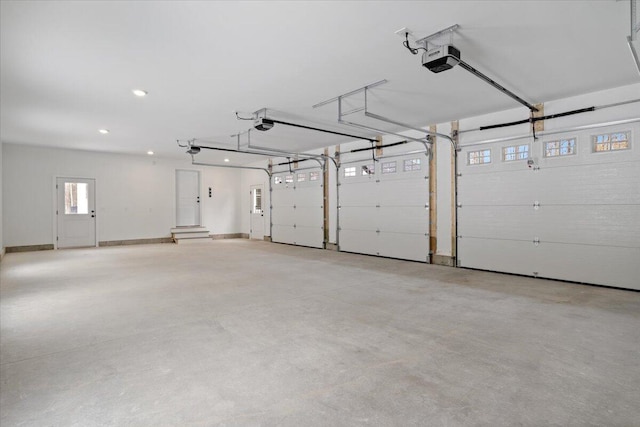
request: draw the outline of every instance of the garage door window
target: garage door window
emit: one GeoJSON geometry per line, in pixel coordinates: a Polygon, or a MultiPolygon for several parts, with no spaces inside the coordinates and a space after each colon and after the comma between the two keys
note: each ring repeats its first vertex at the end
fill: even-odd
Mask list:
{"type": "Polygon", "coordinates": [[[421,159],[417,158],[413,159],[409,159],[404,161],[404,166],[403,168],[405,172],[413,171],[417,171],[421,169],[421,159]]]}
{"type": "Polygon", "coordinates": [[[510,161],[523,160],[528,159],[529,155],[529,144],[524,145],[510,146],[503,148],[503,161],[507,162],[510,161]]]}
{"type": "Polygon", "coordinates": [[[363,176],[370,175],[374,175],[375,173],[375,168],[373,164],[368,164],[370,165],[362,165],[361,168],[361,175],[363,176]]]}
{"type": "Polygon", "coordinates": [[[544,157],[556,157],[563,156],[572,155],[576,154],[576,138],[570,138],[568,139],[563,139],[555,141],[549,141],[544,143],[544,157]]]}
{"type": "Polygon", "coordinates": [[[294,182],[293,175],[286,175],[285,178],[285,183],[292,183],[294,182]]]}
{"type": "Polygon", "coordinates": [[[601,152],[608,151],[625,150],[630,148],[630,131],[625,132],[617,132],[592,136],[593,144],[593,152],[601,152]]]}
{"type": "Polygon", "coordinates": [[[491,163],[491,150],[489,149],[484,150],[472,151],[468,153],[468,165],[474,165],[491,163]]]}
{"type": "Polygon", "coordinates": [[[311,181],[315,181],[319,180],[320,172],[316,172],[318,171],[314,172],[310,172],[309,180],[311,181]]]}
{"type": "Polygon", "coordinates": [[[347,177],[352,177],[356,176],[356,167],[348,167],[344,169],[344,176],[347,177]]]}
{"type": "Polygon", "coordinates": [[[297,182],[302,182],[306,181],[306,173],[298,173],[297,176],[297,182]]]}
{"type": "Polygon", "coordinates": [[[396,173],[397,162],[393,161],[394,162],[388,162],[382,163],[382,174],[395,173],[396,173]]]}
{"type": "Polygon", "coordinates": [[[274,179],[274,184],[281,184],[282,182],[282,177],[280,176],[275,176],[274,179]]]}

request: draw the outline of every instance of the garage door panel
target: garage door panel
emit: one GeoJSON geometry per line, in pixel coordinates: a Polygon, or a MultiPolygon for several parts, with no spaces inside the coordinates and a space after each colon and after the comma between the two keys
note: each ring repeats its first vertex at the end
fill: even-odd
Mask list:
{"type": "Polygon", "coordinates": [[[294,226],[273,224],[272,229],[272,242],[283,243],[294,244],[295,240],[295,230],[294,226]]]}
{"type": "Polygon", "coordinates": [[[316,226],[320,227],[323,223],[323,211],[322,207],[296,207],[295,212],[295,224],[303,226],[316,226]]]}
{"type": "Polygon", "coordinates": [[[509,239],[533,241],[536,236],[534,231],[539,221],[539,211],[534,210],[533,206],[473,206],[465,205],[458,210],[458,235],[464,237],[509,239]]]}
{"type": "Polygon", "coordinates": [[[314,247],[323,247],[324,241],[323,223],[324,221],[322,205],[323,201],[323,191],[321,179],[310,181],[310,173],[314,171],[321,173],[320,168],[311,170],[299,170],[292,173],[281,173],[277,175],[283,181],[279,184],[273,184],[271,196],[272,202],[272,241],[314,247]],[[286,176],[292,176],[294,182],[286,183],[286,176]],[[298,180],[304,175],[303,181],[298,180]]]}
{"type": "Polygon", "coordinates": [[[461,199],[464,200],[464,205],[481,205],[504,204],[507,202],[510,204],[531,204],[540,197],[539,186],[539,174],[529,169],[524,169],[520,172],[498,172],[490,174],[474,175],[468,175],[464,173],[458,180],[458,191],[461,199]]]}
{"type": "Polygon", "coordinates": [[[294,242],[297,245],[320,248],[324,247],[323,246],[322,242],[323,240],[323,232],[322,228],[315,226],[310,226],[308,227],[297,225],[295,229],[294,242]]]}
{"type": "Polygon", "coordinates": [[[375,206],[377,203],[377,188],[369,182],[363,182],[359,183],[342,184],[339,190],[340,202],[339,200],[340,206],[375,206]]]}
{"type": "Polygon", "coordinates": [[[424,234],[386,232],[382,231],[379,236],[379,255],[388,257],[404,259],[423,262],[427,261],[429,249],[429,236],[424,234]]]}
{"type": "Polygon", "coordinates": [[[419,179],[413,180],[401,180],[390,182],[382,182],[378,183],[377,200],[377,204],[384,206],[420,206],[424,207],[428,203],[429,197],[429,187],[428,180],[419,179]]]}
{"type": "Polygon", "coordinates": [[[375,231],[367,230],[342,229],[340,232],[340,242],[339,247],[340,251],[377,255],[378,251],[379,239],[378,235],[375,231]]]}
{"type": "Polygon", "coordinates": [[[429,211],[423,207],[379,207],[378,224],[378,228],[383,231],[409,233],[421,234],[423,235],[429,231],[429,211]]]}
{"type": "Polygon", "coordinates": [[[364,207],[342,207],[340,210],[340,217],[341,239],[344,229],[366,230],[376,231],[378,222],[377,216],[378,214],[376,208],[364,207]]]}
{"type": "Polygon", "coordinates": [[[322,205],[323,196],[322,189],[318,187],[308,187],[306,188],[296,188],[295,193],[295,202],[296,206],[312,206],[321,207],[322,205]]]}
{"type": "Polygon", "coordinates": [[[460,266],[464,267],[526,275],[533,275],[537,264],[538,248],[532,242],[526,241],[516,241],[496,239],[474,238],[464,238],[458,239],[458,259],[460,266]]]}
{"type": "Polygon", "coordinates": [[[272,211],[273,223],[280,225],[287,225],[292,226],[295,222],[295,209],[291,206],[279,206],[273,208],[272,211]]]}
{"type": "Polygon", "coordinates": [[[613,246],[640,247],[640,205],[583,205],[579,206],[564,205],[560,206],[541,206],[537,213],[545,227],[538,232],[540,240],[561,243],[575,243],[579,244],[613,246]]]}
{"type": "Polygon", "coordinates": [[[640,290],[640,248],[600,247],[588,245],[564,244],[549,243],[541,242],[540,247],[540,276],[596,284],[640,290]]]}
{"type": "Polygon", "coordinates": [[[548,168],[540,170],[540,184],[545,190],[540,199],[541,204],[582,204],[586,203],[599,204],[616,204],[622,201],[631,204],[640,204],[640,162],[626,162],[622,163],[611,163],[548,168]]]}
{"type": "Polygon", "coordinates": [[[293,206],[294,202],[294,192],[293,188],[287,189],[283,188],[281,189],[273,190],[271,194],[272,202],[271,200],[272,206],[293,206]]]}

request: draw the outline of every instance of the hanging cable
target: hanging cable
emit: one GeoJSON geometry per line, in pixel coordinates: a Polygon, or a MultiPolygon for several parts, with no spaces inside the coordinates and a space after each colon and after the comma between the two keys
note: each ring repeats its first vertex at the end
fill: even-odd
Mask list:
{"type": "Polygon", "coordinates": [[[405,32],[405,41],[403,42],[403,46],[409,50],[413,55],[417,55],[418,54],[420,49],[424,50],[425,52],[428,50],[423,47],[418,47],[414,48],[410,46],[408,38],[409,33],[407,32],[405,32]]]}

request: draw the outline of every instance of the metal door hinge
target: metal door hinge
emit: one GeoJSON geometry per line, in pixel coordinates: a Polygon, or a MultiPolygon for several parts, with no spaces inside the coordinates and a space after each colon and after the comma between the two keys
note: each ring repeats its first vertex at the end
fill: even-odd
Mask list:
{"type": "Polygon", "coordinates": [[[539,245],[540,241],[541,240],[537,237],[536,236],[533,240],[534,245],[537,246],[539,245]]]}

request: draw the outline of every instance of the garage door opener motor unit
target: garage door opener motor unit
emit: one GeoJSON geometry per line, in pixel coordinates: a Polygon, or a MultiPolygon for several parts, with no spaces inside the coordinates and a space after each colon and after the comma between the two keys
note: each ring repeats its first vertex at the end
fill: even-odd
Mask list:
{"type": "Polygon", "coordinates": [[[460,62],[460,51],[452,45],[447,44],[445,45],[439,46],[426,51],[422,57],[422,65],[434,73],[439,73],[450,69],[460,62]]]}

